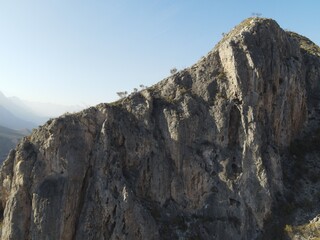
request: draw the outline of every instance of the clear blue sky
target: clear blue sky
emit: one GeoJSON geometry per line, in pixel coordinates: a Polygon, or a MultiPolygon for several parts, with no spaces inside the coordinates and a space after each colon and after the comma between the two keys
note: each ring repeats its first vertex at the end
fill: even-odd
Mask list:
{"type": "Polygon", "coordinates": [[[261,13],[263,17],[273,18],[284,28],[303,34],[320,45],[320,1],[316,0],[295,1],[275,0],[140,0],[19,0],[0,0],[0,90],[8,96],[17,96],[23,99],[36,101],[69,104],[91,105],[116,100],[118,91],[130,91],[141,84],[150,86],[169,75],[169,70],[174,67],[181,69],[191,65],[213,48],[220,38],[223,32],[227,32],[254,12],[261,13]]]}

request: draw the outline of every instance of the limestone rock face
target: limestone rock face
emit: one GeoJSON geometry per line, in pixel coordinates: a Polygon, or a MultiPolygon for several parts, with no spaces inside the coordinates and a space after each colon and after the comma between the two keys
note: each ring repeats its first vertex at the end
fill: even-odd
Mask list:
{"type": "Polygon", "coordinates": [[[274,20],[250,17],[226,35],[210,53],[194,65],[175,74],[151,87],[112,104],[101,104],[78,113],[66,115],[49,121],[26,138],[11,152],[2,166],[0,174],[1,184],[0,191],[2,227],[1,239],[222,239],[260,239],[267,235],[266,227],[275,214],[275,210],[286,196],[288,187],[283,180],[283,161],[290,161],[286,150],[295,139],[307,135],[319,128],[320,102],[320,50],[309,41],[299,35],[283,31],[274,20]]]}

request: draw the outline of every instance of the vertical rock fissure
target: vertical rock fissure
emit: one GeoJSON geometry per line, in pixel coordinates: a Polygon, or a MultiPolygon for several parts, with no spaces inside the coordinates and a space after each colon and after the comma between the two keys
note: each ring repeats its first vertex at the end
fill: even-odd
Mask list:
{"type": "Polygon", "coordinates": [[[73,234],[72,239],[75,240],[76,234],[78,229],[80,217],[85,201],[85,199],[87,191],[89,185],[90,179],[92,176],[92,166],[89,166],[86,171],[85,176],[82,183],[81,190],[79,196],[79,200],[75,218],[76,220],[73,234]]]}
{"type": "Polygon", "coordinates": [[[239,142],[239,130],[241,122],[241,117],[240,112],[237,106],[235,105],[234,104],[231,108],[229,116],[229,120],[228,137],[228,146],[231,148],[238,146],[239,142]]]}

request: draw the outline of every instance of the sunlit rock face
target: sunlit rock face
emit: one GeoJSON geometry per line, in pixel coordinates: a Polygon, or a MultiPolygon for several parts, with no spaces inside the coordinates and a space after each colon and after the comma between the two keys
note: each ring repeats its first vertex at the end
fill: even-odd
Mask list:
{"type": "MultiPolygon", "coordinates": [[[[315,133],[319,127],[320,65],[318,48],[299,35],[283,31],[274,20],[259,18],[250,18],[241,23],[223,38],[211,52],[194,65],[175,74],[147,89],[134,93],[112,104],[101,104],[78,113],[66,115],[51,120],[22,140],[18,147],[9,154],[1,169],[1,186],[0,191],[2,219],[2,239],[222,239],[261,239],[268,236],[267,228],[275,217],[279,208],[285,204],[289,186],[284,178],[284,163],[290,160],[289,148],[294,140],[315,133]]],[[[313,159],[318,158],[316,154],[308,157],[313,159]]]]}

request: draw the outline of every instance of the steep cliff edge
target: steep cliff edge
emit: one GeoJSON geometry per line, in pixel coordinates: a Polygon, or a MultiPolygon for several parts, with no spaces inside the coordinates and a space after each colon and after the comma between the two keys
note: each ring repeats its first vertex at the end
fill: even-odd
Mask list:
{"type": "MultiPolygon", "coordinates": [[[[296,220],[295,215],[302,199],[297,197],[290,200],[289,194],[299,194],[291,179],[297,179],[295,172],[299,172],[299,165],[293,164],[309,158],[310,166],[315,176],[319,173],[319,150],[305,148],[303,152],[297,151],[308,140],[317,142],[320,114],[320,49],[303,36],[283,31],[274,20],[251,17],[243,22],[224,37],[210,53],[194,65],[175,74],[150,88],[134,94],[113,104],[101,104],[78,113],[64,116],[51,120],[24,139],[9,155],[1,168],[0,179],[2,184],[0,188],[2,231],[1,239],[195,239],[259,239],[270,235],[268,229],[277,216],[280,228],[284,227],[289,237],[294,237],[296,220]],[[280,220],[279,211],[288,206],[295,209],[287,213],[291,221],[286,223],[286,218],[280,220]]],[[[319,179],[314,179],[315,193],[307,192],[316,203],[319,179]]],[[[314,207],[313,214],[318,210],[314,207]]]]}

